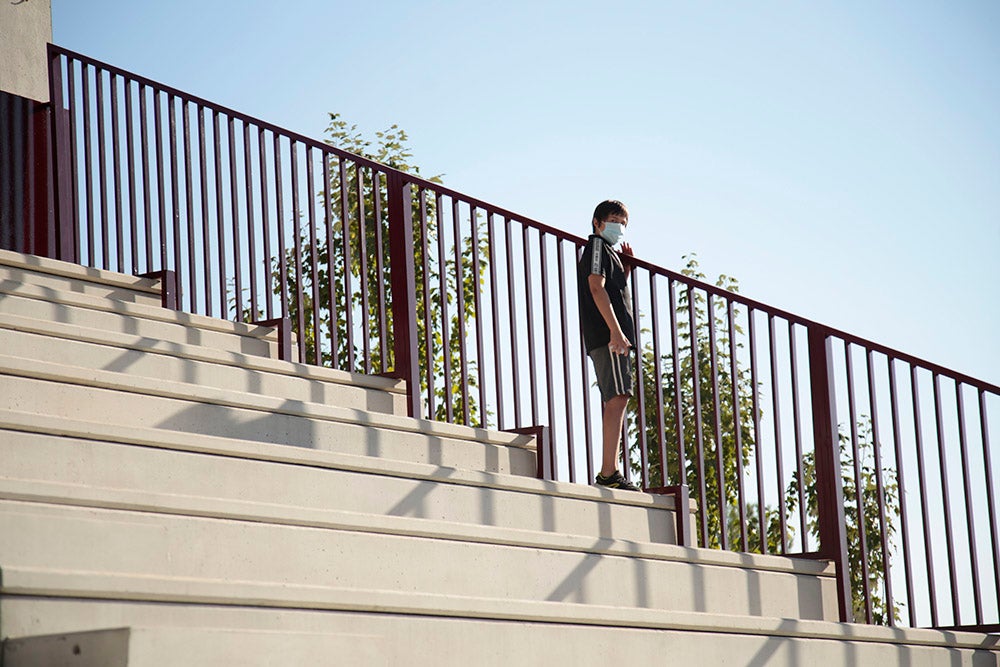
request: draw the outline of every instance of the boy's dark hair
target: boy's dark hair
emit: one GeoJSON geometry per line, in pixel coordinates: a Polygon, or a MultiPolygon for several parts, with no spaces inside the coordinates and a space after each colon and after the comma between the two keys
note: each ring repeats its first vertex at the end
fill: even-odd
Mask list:
{"type": "Polygon", "coordinates": [[[615,214],[624,215],[627,219],[628,215],[628,211],[625,205],[620,200],[606,200],[598,204],[594,211],[592,225],[594,220],[598,222],[604,222],[608,216],[615,214]]]}

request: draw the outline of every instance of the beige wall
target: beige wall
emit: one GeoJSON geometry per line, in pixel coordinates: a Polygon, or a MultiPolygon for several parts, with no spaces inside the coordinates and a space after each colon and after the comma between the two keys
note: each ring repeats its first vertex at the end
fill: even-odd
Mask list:
{"type": "Polygon", "coordinates": [[[0,0],[0,90],[43,102],[49,101],[47,67],[46,44],[52,40],[51,0],[0,0]]]}

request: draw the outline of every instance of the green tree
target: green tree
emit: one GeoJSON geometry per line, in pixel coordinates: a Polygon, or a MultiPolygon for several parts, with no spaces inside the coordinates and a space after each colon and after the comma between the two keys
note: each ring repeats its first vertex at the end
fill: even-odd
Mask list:
{"type": "MultiPolygon", "coordinates": [[[[650,487],[685,482],[695,498],[699,495],[700,479],[707,480],[703,511],[708,529],[708,547],[721,548],[723,532],[729,537],[735,527],[737,539],[729,542],[730,548],[740,548],[738,524],[735,520],[742,494],[742,472],[750,462],[754,442],[753,393],[750,372],[737,362],[735,375],[731,372],[734,359],[743,348],[738,308],[733,311],[735,339],[730,338],[727,305],[722,299],[713,299],[710,313],[708,299],[701,291],[681,288],[677,295],[678,355],[668,350],[657,361],[648,328],[641,329],[645,342],[640,352],[641,373],[648,380],[643,383],[646,418],[643,424],[630,420],[628,441],[633,444],[630,458],[635,473],[642,474],[639,451],[639,427],[648,446],[648,477],[650,487]],[[657,415],[656,367],[659,362],[662,381],[659,391],[664,409],[664,434],[667,442],[665,463],[660,448],[660,428],[657,415]],[[679,470],[677,402],[681,405],[680,431],[684,458],[685,478],[681,481],[679,470]],[[701,410],[695,413],[694,379],[697,374],[701,410]],[[698,457],[697,420],[702,424],[702,456],[698,457]],[[695,328],[692,336],[689,313],[692,306],[695,313],[695,328]],[[722,463],[722,494],[717,483],[720,458],[722,463]],[[716,434],[716,402],[719,408],[719,428],[716,434]],[[715,334],[715,348],[711,344],[711,328],[715,334]]],[[[685,255],[683,275],[701,281],[706,280],[694,255],[685,255]]],[[[747,549],[760,542],[758,521],[747,521],[747,549]]],[[[738,293],[738,280],[722,274],[715,286],[738,293]]]]}
{"type": "MultiPolygon", "coordinates": [[[[890,619],[900,619],[900,606],[895,601],[891,610],[884,595],[886,559],[891,557],[891,546],[896,530],[895,518],[900,513],[897,477],[895,469],[883,465],[881,475],[884,494],[880,497],[878,491],[878,473],[874,456],[876,441],[870,418],[861,415],[856,429],[857,439],[858,479],[855,479],[854,458],[851,435],[844,432],[843,424],[839,430],[839,456],[845,508],[845,523],[851,587],[853,600],[853,617],[856,622],[865,622],[866,614],[864,599],[865,573],[862,563],[862,527],[869,566],[867,576],[867,583],[871,598],[872,622],[887,625],[890,619]],[[884,528],[887,545],[882,540],[882,508],[885,516],[884,528]],[[858,508],[859,497],[861,505],[861,519],[859,523],[858,508]]],[[[800,483],[803,492],[808,528],[814,534],[818,533],[818,503],[814,453],[810,452],[803,456],[801,481],[798,471],[794,473],[786,491],[785,504],[789,515],[798,509],[800,483]]]]}
{"type": "MultiPolygon", "coordinates": [[[[386,271],[391,271],[387,184],[385,176],[351,160],[328,156],[330,183],[317,191],[317,210],[330,212],[332,233],[328,243],[323,221],[311,224],[307,216],[299,216],[296,241],[285,251],[283,272],[280,258],[272,258],[271,274],[273,294],[301,295],[301,313],[296,298],[289,298],[288,315],[296,333],[303,342],[305,359],[346,370],[369,373],[393,368],[392,339],[379,333],[393,331],[392,296],[386,271]],[[348,330],[352,333],[353,345],[348,344],[348,330]]],[[[449,213],[440,210],[435,197],[414,190],[410,208],[414,223],[415,284],[421,396],[427,396],[428,386],[434,386],[434,418],[445,419],[448,401],[459,418],[468,410],[469,422],[482,424],[486,416],[475,397],[477,359],[467,359],[465,365],[470,389],[467,406],[461,390],[460,326],[474,319],[474,298],[484,283],[490,260],[490,247],[478,216],[460,221],[466,231],[459,240],[439,245],[449,213]],[[451,369],[450,387],[444,380],[445,354],[451,369]],[[458,312],[458,293],[461,288],[464,311],[458,312]],[[473,238],[478,238],[477,252],[473,252],[473,238]],[[459,243],[458,258],[451,243],[459,243]],[[421,218],[426,221],[426,233],[420,223],[421,218]]],[[[330,145],[397,170],[420,177],[420,168],[412,163],[407,133],[395,124],[370,139],[334,112],[325,131],[330,145]]],[[[440,184],[440,175],[425,179],[440,184]]]]}
{"type": "MultiPolygon", "coordinates": [[[[818,519],[814,453],[803,456],[801,481],[797,470],[784,490],[783,506],[765,505],[762,522],[759,501],[748,497],[742,480],[751,476],[755,443],[755,391],[751,371],[740,361],[743,348],[740,309],[733,307],[731,316],[724,299],[709,299],[703,291],[678,287],[676,313],[678,333],[677,360],[671,350],[657,358],[647,329],[643,328],[644,343],[639,356],[647,418],[629,421],[630,461],[634,474],[642,475],[641,435],[647,444],[648,486],[667,485],[681,481],[678,447],[677,405],[679,388],[681,448],[685,465],[684,480],[694,498],[701,498],[700,480],[705,480],[704,501],[698,503],[707,528],[707,543],[701,546],[760,552],[777,553],[794,537],[794,528],[786,523],[786,534],[782,534],[781,515],[791,516],[798,511],[799,484],[803,490],[807,528],[815,537],[818,519]],[[659,390],[663,408],[666,462],[661,454],[656,382],[657,363],[662,381],[659,390]],[[702,454],[698,452],[696,417],[702,424],[702,454]],[[696,414],[694,388],[699,387],[700,413],[696,414]],[[693,337],[689,314],[692,304],[696,316],[693,337]]],[[[855,619],[864,622],[864,572],[861,564],[863,549],[859,525],[864,527],[873,622],[884,623],[899,616],[898,605],[889,610],[883,595],[885,565],[895,532],[893,520],[899,513],[895,470],[882,466],[887,545],[882,543],[874,455],[875,442],[869,419],[862,417],[857,425],[862,518],[859,524],[857,509],[859,483],[855,482],[851,437],[840,430],[840,454],[843,483],[848,554],[855,619]]],[[[704,282],[705,278],[694,255],[685,255],[683,275],[704,282]]],[[[721,274],[714,286],[738,293],[738,280],[721,274]]],[[[757,423],[764,414],[758,408],[757,423]]]]}

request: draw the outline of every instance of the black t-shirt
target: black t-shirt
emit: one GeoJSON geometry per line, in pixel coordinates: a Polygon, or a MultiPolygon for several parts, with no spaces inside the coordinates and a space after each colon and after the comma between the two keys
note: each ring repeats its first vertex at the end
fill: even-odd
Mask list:
{"type": "Polygon", "coordinates": [[[602,275],[605,280],[605,289],[620,327],[628,341],[635,347],[634,320],[631,296],[628,286],[628,277],[618,253],[599,235],[590,235],[578,265],[578,285],[580,320],[585,347],[588,353],[594,349],[608,345],[610,341],[610,331],[595,303],[589,287],[589,275],[602,275]]]}

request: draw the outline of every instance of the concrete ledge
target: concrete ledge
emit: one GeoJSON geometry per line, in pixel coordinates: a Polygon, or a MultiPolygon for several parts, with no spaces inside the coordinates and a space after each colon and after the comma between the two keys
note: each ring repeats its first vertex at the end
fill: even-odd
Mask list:
{"type": "Polygon", "coordinates": [[[0,301],[8,312],[45,321],[65,321],[76,326],[95,327],[114,331],[116,322],[126,333],[133,333],[141,326],[155,338],[190,344],[211,341],[211,345],[225,349],[225,339],[219,336],[235,334],[244,339],[240,352],[276,357],[277,333],[274,328],[247,324],[165,309],[160,306],[126,302],[105,296],[95,296],[11,281],[0,281],[0,301]]]}
{"type": "Polygon", "coordinates": [[[381,376],[360,374],[319,366],[284,361],[252,354],[244,354],[184,343],[153,339],[143,336],[96,329],[4,313],[0,313],[0,328],[47,336],[57,340],[72,340],[111,347],[247,369],[311,380],[340,384],[348,384],[402,395],[406,392],[405,382],[381,376]]]}
{"type": "Polygon", "coordinates": [[[972,633],[800,620],[539,601],[503,600],[378,590],[343,589],[334,587],[277,585],[178,578],[130,577],[97,572],[81,573],[43,571],[26,568],[3,568],[3,595],[14,597],[28,596],[59,597],[88,600],[122,600],[298,610],[334,610],[417,616],[514,621],[518,622],[684,631],[722,635],[729,634],[828,640],[988,651],[995,661],[1000,655],[997,637],[972,633]]]}
{"type": "Polygon", "coordinates": [[[0,567],[89,574],[99,572],[134,578],[160,578],[179,582],[190,579],[284,586],[309,586],[386,590],[456,597],[481,597],[500,600],[545,600],[569,603],[829,620],[836,614],[833,580],[808,574],[712,566],[700,561],[697,552],[656,553],[665,558],[645,558],[642,544],[578,537],[547,539],[545,534],[420,519],[258,507],[198,498],[173,501],[174,514],[143,512],[137,502],[125,510],[13,501],[0,502],[0,531],[16,539],[0,546],[0,567]]]}
{"type": "Polygon", "coordinates": [[[143,293],[159,298],[160,292],[159,281],[126,274],[98,269],[62,261],[0,249],[0,267],[7,267],[30,272],[68,278],[75,281],[97,284],[143,293]]]}
{"type": "Polygon", "coordinates": [[[103,488],[0,477],[0,499],[29,503],[36,503],[242,521],[279,525],[331,529],[524,547],[658,560],[696,563],[707,566],[821,577],[832,579],[835,569],[827,562],[635,541],[595,536],[584,536],[409,517],[391,516],[265,503],[103,488]]]}
{"type": "Polygon", "coordinates": [[[120,346],[80,339],[89,332],[67,325],[58,325],[66,330],[67,338],[54,337],[49,333],[6,328],[11,319],[0,314],[0,348],[10,357],[103,370],[127,375],[129,379],[141,377],[261,395],[280,396],[287,400],[306,401],[405,416],[405,383],[384,378],[350,374],[342,372],[318,373],[295,373],[299,365],[258,357],[264,364],[231,364],[229,357],[253,356],[230,353],[216,353],[213,349],[197,346],[166,344],[143,337],[133,346],[120,346]],[[157,352],[154,347],[171,347],[169,352],[157,352]],[[269,369],[271,363],[281,368],[276,372],[269,369]],[[72,329],[76,330],[77,336],[69,335],[72,329]]]}
{"type": "Polygon", "coordinates": [[[297,416],[443,437],[533,449],[533,438],[524,435],[393,415],[372,413],[363,410],[337,407],[301,401],[289,401],[283,398],[257,395],[188,384],[134,376],[123,376],[119,373],[64,365],[0,355],[0,372],[7,375],[77,386],[111,390],[136,395],[150,396],[297,416]]]}
{"type": "MultiPolygon", "coordinates": [[[[475,486],[500,487],[533,493],[601,501],[607,503],[674,509],[673,497],[601,488],[564,482],[546,481],[526,476],[458,469],[431,464],[387,459],[208,435],[184,433],[77,420],[54,416],[0,409],[0,428],[21,431],[180,451],[370,473],[475,486]]],[[[518,436],[528,443],[532,440],[529,436],[518,436]]],[[[695,511],[696,503],[692,500],[689,509],[695,511]]],[[[743,556],[755,557],[752,553],[743,556]]]]}

